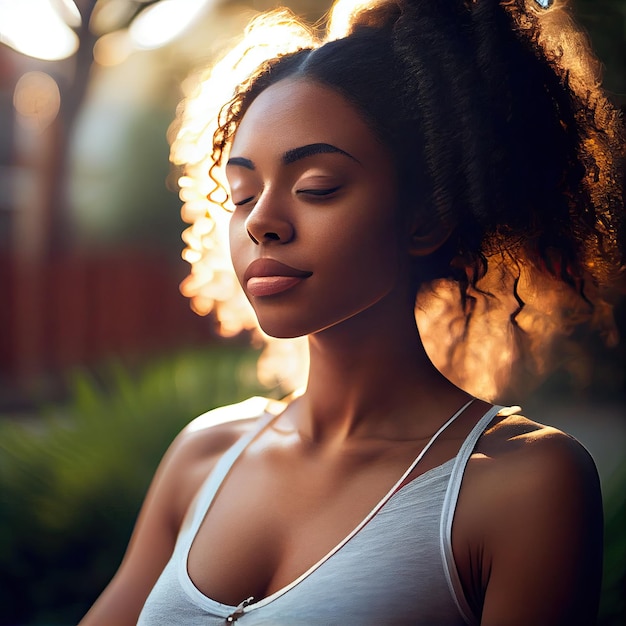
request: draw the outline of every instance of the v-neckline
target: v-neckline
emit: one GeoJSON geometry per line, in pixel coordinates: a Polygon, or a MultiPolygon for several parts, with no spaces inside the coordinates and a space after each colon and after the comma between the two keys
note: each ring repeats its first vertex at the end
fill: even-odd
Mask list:
{"type": "Polygon", "coordinates": [[[236,461],[255,438],[263,432],[276,416],[272,414],[267,415],[248,435],[241,438],[231,449],[235,449],[233,454],[229,455],[224,467],[216,467],[214,472],[207,478],[207,482],[217,483],[208,495],[208,499],[200,497],[195,505],[200,509],[194,512],[185,543],[181,563],[181,576],[186,588],[200,604],[226,618],[235,613],[239,614],[260,608],[269,604],[287,593],[311,575],[338,552],[364,528],[394,496],[433,472],[454,461],[454,457],[430,469],[411,480],[406,481],[418,464],[443,432],[472,404],[476,398],[472,398],[459,409],[437,430],[403,474],[375,505],[361,522],[347,535],[320,559],[294,580],[272,593],[253,603],[250,598],[243,600],[238,606],[222,603],[201,592],[190,577],[188,566],[189,555],[195,539],[205,518],[208,514],[220,487],[226,479],[236,461]]]}

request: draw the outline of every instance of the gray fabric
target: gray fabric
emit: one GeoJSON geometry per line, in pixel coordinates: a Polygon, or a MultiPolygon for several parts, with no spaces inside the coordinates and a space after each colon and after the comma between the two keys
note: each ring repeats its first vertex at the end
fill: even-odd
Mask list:
{"type": "MultiPolygon", "coordinates": [[[[448,520],[452,519],[464,468],[478,437],[501,407],[494,407],[477,424],[455,458],[423,474],[398,489],[362,528],[333,554],[292,585],[245,608],[236,622],[242,626],[331,625],[379,626],[387,624],[407,624],[427,626],[449,626],[473,623],[461,589],[452,556],[448,520]],[[444,516],[444,500],[451,509],[444,516]]],[[[224,623],[237,607],[221,604],[203,595],[192,583],[186,569],[188,552],[199,527],[224,477],[240,453],[272,417],[264,415],[259,423],[259,427],[242,438],[224,456],[202,488],[192,520],[181,531],[173,555],[146,601],[137,626],[212,626],[224,623]]]]}

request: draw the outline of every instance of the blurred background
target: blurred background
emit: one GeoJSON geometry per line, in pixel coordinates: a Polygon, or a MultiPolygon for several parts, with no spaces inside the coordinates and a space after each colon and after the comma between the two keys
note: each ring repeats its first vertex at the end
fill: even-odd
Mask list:
{"type": "MultiPolygon", "coordinates": [[[[0,625],[75,624],[107,582],[120,561],[147,484],[168,443],[186,422],[208,409],[259,393],[279,395],[282,389],[261,387],[256,370],[257,353],[245,332],[226,340],[218,334],[214,317],[196,315],[178,289],[189,268],[181,258],[181,203],[169,161],[168,130],[183,94],[181,87],[194,71],[210,63],[255,12],[282,4],[261,0],[0,0],[0,608],[0,625]]],[[[532,418],[562,427],[580,439],[596,457],[605,494],[607,526],[605,577],[600,624],[615,626],[626,623],[625,588],[626,403],[624,341],[608,349],[595,334],[577,337],[584,350],[577,353],[578,362],[555,372],[521,399],[532,418]]],[[[626,106],[626,4],[621,0],[576,0],[571,4],[605,66],[605,83],[617,105],[626,106]]],[[[293,0],[284,3],[313,21],[321,17],[331,3],[326,0],[293,0]]],[[[625,332],[623,301],[617,305],[618,326],[625,332]]]]}

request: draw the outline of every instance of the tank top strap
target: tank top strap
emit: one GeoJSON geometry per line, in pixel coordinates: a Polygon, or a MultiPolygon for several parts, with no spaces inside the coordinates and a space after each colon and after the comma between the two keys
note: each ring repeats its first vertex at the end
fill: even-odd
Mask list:
{"type": "Polygon", "coordinates": [[[438,429],[404,473],[358,525],[321,559],[295,580],[278,592],[253,604],[241,608],[241,614],[253,611],[273,601],[278,595],[282,595],[294,588],[330,559],[360,532],[377,514],[401,487],[432,445],[436,442],[439,437],[473,402],[475,398],[471,399],[459,409],[438,429]]]}
{"type": "Polygon", "coordinates": [[[473,402],[475,398],[472,398],[453,414],[432,436],[417,456],[405,471],[401,478],[397,482],[392,490],[387,494],[386,499],[388,499],[397,491],[405,485],[410,475],[415,469],[425,455],[449,426],[457,420],[473,402]]]}
{"type": "Polygon", "coordinates": [[[498,413],[502,411],[504,407],[500,405],[493,405],[476,424],[462,444],[455,459],[444,500],[440,525],[440,544],[445,575],[452,595],[457,605],[458,610],[468,624],[476,624],[477,620],[467,602],[462,587],[452,552],[452,526],[462,481],[466,467],[478,440],[498,413]]]}
{"type": "Polygon", "coordinates": [[[222,482],[238,458],[252,441],[276,416],[268,411],[263,411],[254,427],[240,437],[220,458],[198,492],[198,496],[190,527],[187,535],[193,540],[222,482]]]}

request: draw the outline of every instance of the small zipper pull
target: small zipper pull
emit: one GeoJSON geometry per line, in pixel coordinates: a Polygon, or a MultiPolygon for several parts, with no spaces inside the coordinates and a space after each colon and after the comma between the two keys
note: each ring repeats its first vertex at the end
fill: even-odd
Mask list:
{"type": "Polygon", "coordinates": [[[244,614],[244,608],[251,604],[255,598],[252,596],[242,601],[236,608],[235,611],[226,618],[226,623],[234,623],[240,617],[244,614]]]}

